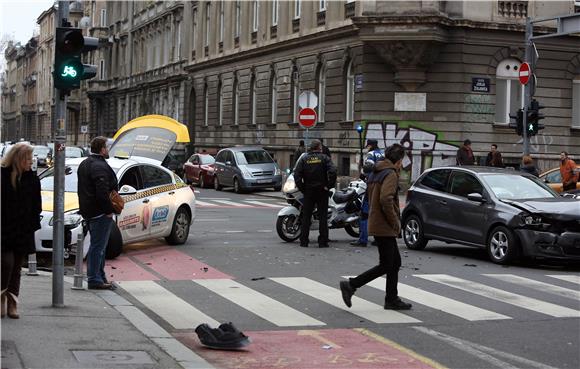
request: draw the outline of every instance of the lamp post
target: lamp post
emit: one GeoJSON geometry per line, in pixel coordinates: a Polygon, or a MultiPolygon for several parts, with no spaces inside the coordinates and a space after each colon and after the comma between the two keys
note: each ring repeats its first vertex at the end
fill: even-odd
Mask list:
{"type": "Polygon", "coordinates": [[[362,167],[363,163],[363,142],[362,133],[364,128],[363,127],[360,123],[358,126],[357,124],[356,131],[358,132],[359,136],[359,146],[360,152],[359,167],[363,168],[362,167]]]}

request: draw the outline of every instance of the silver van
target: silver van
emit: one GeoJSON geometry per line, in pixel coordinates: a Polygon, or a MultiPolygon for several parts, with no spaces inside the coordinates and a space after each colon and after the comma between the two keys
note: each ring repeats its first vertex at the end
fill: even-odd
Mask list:
{"type": "Polygon", "coordinates": [[[215,159],[215,166],[214,189],[219,191],[224,187],[232,186],[237,194],[238,193],[255,189],[272,188],[276,191],[280,191],[282,186],[282,176],[281,171],[278,165],[264,149],[260,147],[253,147],[241,146],[223,149],[219,151],[215,159]]]}

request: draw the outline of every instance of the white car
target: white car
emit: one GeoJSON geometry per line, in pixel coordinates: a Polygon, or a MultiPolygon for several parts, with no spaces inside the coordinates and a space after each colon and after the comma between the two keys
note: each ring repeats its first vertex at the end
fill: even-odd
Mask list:
{"type": "MultiPolygon", "coordinates": [[[[116,173],[120,188],[119,192],[126,202],[121,214],[115,216],[115,222],[106,251],[107,258],[113,258],[121,254],[123,244],[164,237],[169,244],[182,244],[187,241],[191,224],[195,216],[195,198],[194,189],[183,182],[180,177],[161,165],[159,158],[164,156],[157,144],[152,157],[134,156],[127,158],[112,157],[106,161],[116,173]]],[[[86,225],[78,211],[77,182],[77,171],[79,164],[87,158],[66,159],[64,204],[65,212],[65,259],[75,253],[78,235],[82,233],[85,237],[83,248],[85,257],[90,243],[86,225]]],[[[40,175],[42,199],[41,229],[36,232],[35,237],[37,252],[52,252],[53,226],[53,200],[54,168],[49,168],[40,175]]],[[[127,142],[134,139],[135,131],[120,137],[111,148],[111,155],[121,152],[115,149],[115,145],[124,143],[123,150],[127,148],[127,142]]],[[[152,133],[150,128],[144,132],[139,132],[141,143],[152,133]]],[[[154,136],[150,136],[154,141],[160,137],[156,131],[154,136]]],[[[170,147],[174,144],[168,141],[166,146],[170,147]]],[[[145,155],[142,149],[139,154],[145,155]]]]}

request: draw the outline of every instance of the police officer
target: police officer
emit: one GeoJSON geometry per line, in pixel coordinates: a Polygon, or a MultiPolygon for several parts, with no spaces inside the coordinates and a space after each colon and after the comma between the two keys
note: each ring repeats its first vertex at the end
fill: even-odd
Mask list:
{"type": "Polygon", "coordinates": [[[302,212],[302,230],[300,238],[300,247],[308,247],[309,239],[309,233],[314,206],[316,205],[318,211],[319,225],[319,231],[318,244],[320,248],[328,247],[328,226],[327,221],[329,189],[335,186],[336,182],[337,174],[336,168],[329,157],[322,153],[322,147],[321,142],[317,140],[313,140],[310,144],[308,153],[300,158],[296,165],[294,175],[295,182],[298,188],[304,195],[304,200],[302,212]]]}
{"type": "MultiPolygon", "coordinates": [[[[375,139],[368,139],[366,145],[368,151],[365,157],[362,168],[363,173],[362,177],[366,178],[374,170],[376,163],[384,159],[384,152],[378,148],[378,141],[375,139]]],[[[369,211],[368,196],[365,194],[362,205],[361,212],[361,216],[359,222],[359,233],[360,231],[359,239],[350,243],[350,245],[355,246],[366,247],[368,242],[368,217],[369,211]]]]}

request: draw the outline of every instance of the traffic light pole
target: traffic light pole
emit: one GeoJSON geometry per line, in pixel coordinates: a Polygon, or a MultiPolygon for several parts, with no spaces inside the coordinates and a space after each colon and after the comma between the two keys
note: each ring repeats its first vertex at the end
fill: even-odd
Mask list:
{"type": "MultiPolygon", "coordinates": [[[[64,307],[64,244],[65,240],[64,233],[64,194],[65,172],[66,118],[67,99],[66,92],[55,88],[54,91],[56,110],[56,131],[54,147],[54,175],[53,222],[53,239],[52,262],[52,307],[64,307]]],[[[57,27],[63,25],[64,20],[67,20],[69,16],[69,1],[59,1],[58,6],[58,18],[56,23],[57,27]]]]}
{"type": "Polygon", "coordinates": [[[526,44],[525,53],[525,61],[529,63],[531,67],[531,73],[529,81],[524,87],[523,128],[522,132],[523,146],[523,155],[530,155],[530,139],[528,133],[528,129],[527,125],[528,121],[528,112],[532,98],[532,86],[535,82],[534,74],[535,72],[535,59],[532,54],[533,50],[533,25],[530,17],[526,17],[526,31],[525,40],[526,44]]]}

